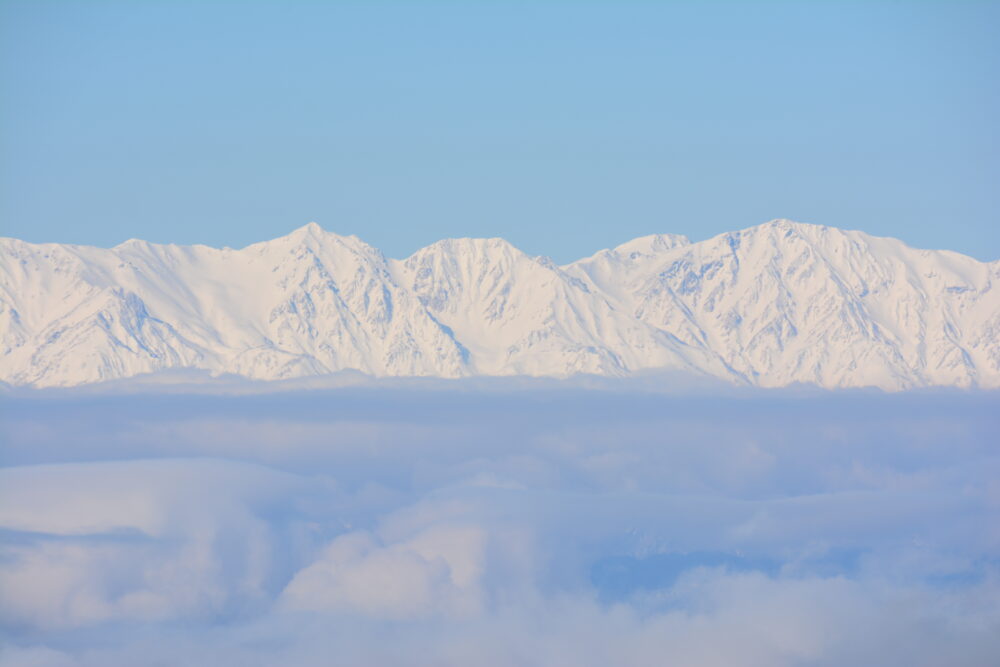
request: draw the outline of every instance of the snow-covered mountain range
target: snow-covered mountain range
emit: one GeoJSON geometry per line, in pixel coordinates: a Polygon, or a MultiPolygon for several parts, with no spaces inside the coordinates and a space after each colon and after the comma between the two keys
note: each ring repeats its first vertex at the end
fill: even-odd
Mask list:
{"type": "Polygon", "coordinates": [[[951,251],[916,250],[897,240],[782,219],[695,243],[675,234],[643,237],[564,266],[526,254],[502,239],[454,239],[437,242],[402,260],[390,259],[355,237],[338,236],[311,223],[286,236],[240,249],[161,245],[132,240],[110,248],[0,240],[0,380],[15,385],[68,386],[176,368],[194,368],[261,379],[283,379],[354,369],[376,376],[565,375],[580,373],[614,375],[672,369],[763,387],[802,382],[828,387],[878,386],[889,390],[934,385],[1000,387],[1000,261],[982,262],[951,251]]]}

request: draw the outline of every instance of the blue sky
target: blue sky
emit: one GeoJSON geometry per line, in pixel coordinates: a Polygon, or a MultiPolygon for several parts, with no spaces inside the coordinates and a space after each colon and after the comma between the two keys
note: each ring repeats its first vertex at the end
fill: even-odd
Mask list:
{"type": "Polygon", "coordinates": [[[165,242],[239,246],[280,235],[313,219],[336,233],[352,233],[398,257],[445,236],[503,236],[525,250],[568,261],[649,232],[675,232],[699,239],[780,216],[899,237],[915,246],[952,248],[983,259],[1000,259],[1000,154],[997,140],[1000,6],[996,3],[730,3],[514,2],[370,3],[6,2],[0,9],[0,234],[31,240],[112,245],[133,236],[165,242]]]}

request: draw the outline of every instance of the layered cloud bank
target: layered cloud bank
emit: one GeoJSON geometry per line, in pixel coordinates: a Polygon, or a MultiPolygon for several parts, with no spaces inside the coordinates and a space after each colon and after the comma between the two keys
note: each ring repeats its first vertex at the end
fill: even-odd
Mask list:
{"type": "Polygon", "coordinates": [[[342,237],[310,224],[284,237],[239,249],[162,245],[133,240],[110,249],[0,239],[0,380],[14,385],[71,386],[172,369],[197,369],[270,381],[354,370],[373,376],[624,376],[644,372],[678,371],[740,385],[779,386],[806,382],[826,387],[879,387],[892,390],[926,386],[1000,387],[1000,261],[982,262],[953,252],[912,249],[898,240],[873,237],[860,232],[778,220],[696,243],[667,234],[640,238],[564,266],[526,254],[502,239],[451,239],[432,244],[402,261],[388,258],[356,237],[342,237]]]}
{"type": "Polygon", "coordinates": [[[0,623],[3,629],[2,665],[607,665],[684,665],[991,664],[1000,648],[1000,462],[994,441],[1000,425],[996,394],[747,394],[676,397],[629,391],[582,390],[566,386],[431,384],[408,388],[379,387],[251,395],[26,393],[7,397],[0,455],[0,623]]]}

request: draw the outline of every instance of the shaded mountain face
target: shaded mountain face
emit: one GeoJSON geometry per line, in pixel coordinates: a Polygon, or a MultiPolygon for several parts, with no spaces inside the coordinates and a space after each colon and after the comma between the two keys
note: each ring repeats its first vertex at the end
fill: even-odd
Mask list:
{"type": "Polygon", "coordinates": [[[176,368],[194,368],[261,379],[284,379],[352,369],[375,376],[568,375],[579,373],[622,375],[644,371],[677,370],[765,387],[802,382],[828,387],[1000,386],[1000,262],[983,263],[954,252],[915,250],[898,241],[856,232],[779,220],[696,243],[672,234],[643,237],[565,266],[527,255],[502,239],[456,239],[437,242],[404,260],[392,260],[355,237],[342,237],[310,224],[285,237],[235,250],[129,241],[110,249],[0,239],[0,380],[16,385],[69,386],[176,368]]]}

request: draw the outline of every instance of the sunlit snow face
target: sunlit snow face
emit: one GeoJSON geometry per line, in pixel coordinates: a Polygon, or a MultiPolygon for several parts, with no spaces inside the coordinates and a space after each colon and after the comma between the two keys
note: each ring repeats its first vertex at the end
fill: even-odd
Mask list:
{"type": "Polygon", "coordinates": [[[987,664],[1000,650],[1000,467],[993,442],[1000,428],[995,395],[751,395],[689,397],[496,385],[491,389],[362,389],[236,397],[165,395],[8,397],[0,474],[2,665],[269,664],[663,664],[697,665],[772,664],[987,664]]]}

